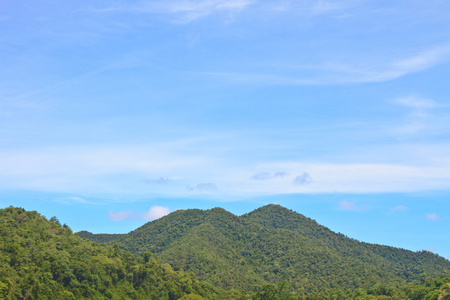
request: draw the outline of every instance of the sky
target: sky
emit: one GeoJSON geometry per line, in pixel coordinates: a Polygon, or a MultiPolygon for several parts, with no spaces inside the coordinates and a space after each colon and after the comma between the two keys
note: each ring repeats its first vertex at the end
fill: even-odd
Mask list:
{"type": "Polygon", "coordinates": [[[46,1],[0,0],[0,207],[18,206],[37,211],[49,218],[55,216],[75,231],[86,230],[96,233],[125,233],[178,209],[223,207],[238,216],[270,203],[276,203],[305,215],[337,232],[362,241],[393,246],[415,251],[428,250],[450,260],[450,2],[442,0],[377,1],[353,0],[290,0],[46,1]]]}

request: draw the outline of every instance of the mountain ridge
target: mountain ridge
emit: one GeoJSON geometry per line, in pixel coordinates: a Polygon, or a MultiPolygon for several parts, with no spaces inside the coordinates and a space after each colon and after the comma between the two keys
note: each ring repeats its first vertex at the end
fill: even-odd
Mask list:
{"type": "Polygon", "coordinates": [[[221,208],[215,208],[207,210],[180,210],[146,224],[127,234],[102,236],[80,232],[80,236],[107,243],[140,255],[146,251],[154,253],[160,260],[194,273],[201,279],[224,288],[241,288],[254,291],[258,286],[268,283],[276,284],[285,281],[299,291],[312,292],[319,291],[324,288],[334,288],[340,286],[347,288],[367,287],[378,282],[388,282],[397,286],[420,279],[421,274],[426,273],[434,278],[450,270],[450,261],[429,252],[413,252],[408,250],[375,244],[364,243],[335,232],[305,216],[281,206],[271,204],[259,208],[241,216],[237,216],[221,208]]]}

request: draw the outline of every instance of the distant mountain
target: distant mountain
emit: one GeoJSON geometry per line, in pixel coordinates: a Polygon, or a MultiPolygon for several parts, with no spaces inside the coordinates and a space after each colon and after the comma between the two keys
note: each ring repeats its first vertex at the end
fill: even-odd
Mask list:
{"type": "Polygon", "coordinates": [[[68,226],[59,224],[56,216],[48,220],[35,211],[30,212],[20,208],[9,207],[5,209],[0,209],[0,299],[143,299],[162,299],[166,300],[185,299],[248,299],[245,295],[236,291],[227,293],[209,284],[198,281],[195,276],[173,268],[168,264],[161,264],[151,253],[145,253],[143,257],[135,256],[118,248],[84,240],[74,234],[68,226]]]}
{"type": "Polygon", "coordinates": [[[345,289],[368,288],[378,284],[387,284],[396,287],[422,279],[426,276],[435,277],[450,271],[450,261],[428,251],[414,252],[397,248],[360,242],[333,231],[302,215],[278,205],[268,205],[239,217],[219,208],[204,211],[196,209],[176,211],[162,218],[146,224],[132,232],[118,235],[94,234],[84,231],[77,234],[82,237],[120,247],[135,254],[142,255],[146,251],[152,252],[162,261],[187,271],[191,271],[201,279],[221,288],[238,288],[253,291],[264,284],[286,282],[300,295],[337,288],[345,289]]]}

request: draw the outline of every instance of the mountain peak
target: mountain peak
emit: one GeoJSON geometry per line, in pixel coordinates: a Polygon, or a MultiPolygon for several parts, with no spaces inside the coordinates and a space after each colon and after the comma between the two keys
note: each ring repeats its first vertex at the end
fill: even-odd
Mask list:
{"type": "Polygon", "coordinates": [[[219,207],[215,207],[213,208],[208,210],[208,211],[218,213],[229,213],[228,211],[223,208],[219,207]]]}
{"type": "Polygon", "coordinates": [[[283,215],[285,216],[292,215],[301,216],[300,214],[294,211],[277,204],[268,204],[266,205],[261,207],[249,213],[244,215],[244,216],[263,215],[275,215],[279,216],[283,215]]]}
{"type": "MultiPolygon", "coordinates": [[[[275,282],[288,279],[289,284],[307,291],[312,291],[339,286],[347,288],[367,287],[378,282],[390,282],[396,284],[419,279],[422,271],[434,277],[450,269],[450,263],[442,258],[430,256],[419,257],[416,253],[399,249],[363,243],[348,238],[341,234],[337,234],[313,220],[280,205],[268,204],[242,216],[236,216],[222,208],[214,208],[206,210],[191,209],[172,213],[165,217],[149,223],[128,235],[117,236],[107,242],[140,255],[148,251],[153,253],[161,260],[198,274],[199,278],[218,286],[252,290],[268,282],[275,282]],[[353,280],[364,277],[364,281],[353,280]]],[[[102,238],[95,235],[89,238],[102,238]]]]}
{"type": "Polygon", "coordinates": [[[288,211],[293,211],[289,209],[278,204],[268,204],[259,208],[261,210],[271,210],[288,211]]]}

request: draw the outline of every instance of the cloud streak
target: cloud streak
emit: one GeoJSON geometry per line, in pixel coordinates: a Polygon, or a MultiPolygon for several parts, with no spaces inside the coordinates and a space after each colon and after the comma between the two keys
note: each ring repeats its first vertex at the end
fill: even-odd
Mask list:
{"type": "Polygon", "coordinates": [[[261,181],[274,179],[278,178],[282,178],[288,175],[288,173],[283,171],[277,171],[279,172],[272,173],[268,172],[264,172],[258,173],[250,177],[250,180],[254,180],[261,181]]]}
{"type": "Polygon", "coordinates": [[[183,1],[161,1],[145,2],[138,5],[114,6],[91,10],[92,12],[103,13],[141,13],[162,14],[171,15],[174,21],[181,23],[188,23],[216,14],[222,13],[235,14],[245,9],[256,1],[248,0],[209,0],[193,1],[185,0],[183,1]]]}
{"type": "Polygon", "coordinates": [[[450,46],[444,46],[432,48],[417,54],[389,61],[379,59],[371,63],[357,64],[347,64],[330,60],[329,62],[319,62],[315,65],[273,65],[271,73],[262,71],[258,73],[247,72],[222,72],[212,71],[203,73],[213,76],[220,77],[226,80],[247,83],[261,83],[273,85],[283,85],[300,86],[356,84],[367,83],[377,83],[395,80],[408,75],[424,71],[440,64],[448,62],[450,58],[450,46]]]}
{"type": "Polygon", "coordinates": [[[129,211],[123,211],[115,212],[111,210],[108,213],[108,219],[114,221],[136,220],[139,220],[141,216],[140,214],[135,212],[129,211]]]}
{"type": "Polygon", "coordinates": [[[162,185],[164,185],[172,182],[172,180],[168,178],[162,177],[160,177],[156,179],[146,180],[147,183],[162,185]]]}
{"type": "Polygon", "coordinates": [[[447,62],[450,57],[450,46],[446,45],[429,49],[417,54],[403,58],[394,60],[389,63],[382,63],[370,66],[370,68],[361,68],[355,67],[347,68],[348,72],[342,69],[341,75],[343,75],[343,80],[340,82],[338,79],[337,83],[372,83],[394,80],[407,75],[420,72],[433,67],[439,64],[447,62]],[[383,65],[387,65],[387,67],[382,67],[383,65]]]}
{"type": "MultiPolygon", "coordinates": [[[[410,111],[405,120],[403,125],[402,125],[395,129],[397,133],[410,135],[417,134],[430,128],[435,120],[437,115],[432,111],[439,106],[435,101],[431,99],[414,96],[409,96],[395,99],[394,103],[409,109],[410,111]]],[[[445,128],[442,126],[438,126],[441,130],[445,128]]]]}
{"type": "Polygon", "coordinates": [[[409,207],[401,205],[399,205],[394,207],[393,207],[389,210],[394,211],[399,211],[401,212],[409,210],[409,207]]]}
{"type": "Polygon", "coordinates": [[[195,192],[193,191],[200,192],[214,192],[218,190],[217,186],[213,183],[209,183],[200,183],[194,186],[187,186],[186,189],[191,192],[195,192]]]}
{"type": "MultiPolygon", "coordinates": [[[[404,147],[383,149],[392,153],[408,153],[412,157],[402,157],[406,164],[358,163],[349,163],[345,164],[321,162],[284,161],[260,163],[253,161],[239,161],[231,153],[226,160],[216,160],[213,153],[203,152],[199,158],[198,153],[191,155],[189,150],[172,153],[161,144],[156,147],[152,145],[105,146],[67,147],[32,149],[20,151],[0,151],[0,187],[6,189],[23,189],[28,190],[61,192],[73,194],[82,194],[86,197],[100,196],[104,198],[111,194],[120,195],[157,195],[186,196],[190,192],[208,193],[217,197],[264,195],[306,193],[335,193],[407,192],[437,190],[444,190],[450,188],[450,157],[448,144],[433,148],[428,146],[416,149],[417,154],[412,154],[415,148],[404,147]],[[255,173],[249,176],[248,169],[278,170],[282,171],[255,173]],[[158,177],[162,173],[172,173],[177,180],[170,184],[167,177],[158,177]],[[142,178],[154,178],[148,182],[142,178]],[[309,170],[300,174],[298,170],[309,170]],[[206,177],[210,181],[202,181],[206,177]],[[314,180],[310,174],[314,174],[314,180]]],[[[378,157],[378,151],[364,159],[370,162],[370,156],[378,157]]],[[[197,148],[193,145],[184,149],[197,148]]],[[[178,147],[170,145],[170,149],[178,147]]],[[[73,202],[83,200],[69,200],[73,202]]]]}

